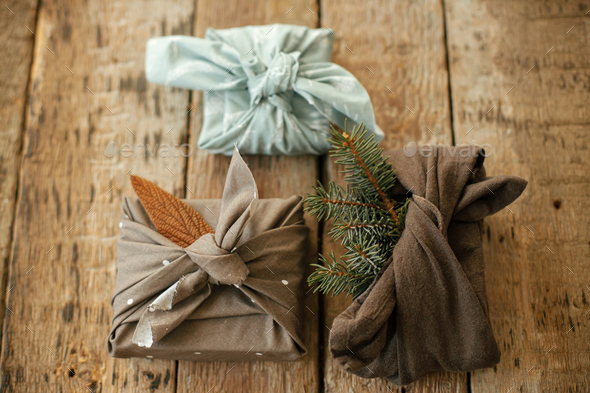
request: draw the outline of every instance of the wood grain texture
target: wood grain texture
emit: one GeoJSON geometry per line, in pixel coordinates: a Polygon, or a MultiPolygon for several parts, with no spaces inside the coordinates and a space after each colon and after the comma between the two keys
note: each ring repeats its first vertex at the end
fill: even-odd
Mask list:
{"type": "MultiPolygon", "coordinates": [[[[322,5],[322,26],[333,30],[337,38],[332,60],[352,72],[366,88],[371,98],[377,122],[387,135],[381,145],[387,149],[399,148],[412,141],[419,143],[452,143],[444,29],[443,11],[440,1],[424,1],[414,2],[377,0],[348,2],[344,4],[333,0],[323,0],[322,5]]],[[[328,351],[329,330],[334,318],[350,304],[351,300],[342,295],[337,297],[324,296],[324,320],[322,326],[324,333],[324,380],[326,392],[352,392],[361,391],[384,392],[402,391],[406,389],[378,380],[366,380],[346,373],[332,360],[328,351]]],[[[438,373],[421,379],[407,389],[413,392],[466,392],[466,374],[438,373]]],[[[325,185],[330,179],[344,184],[338,168],[330,159],[324,169],[325,185]]],[[[328,225],[323,232],[323,252],[339,248],[328,234],[328,225]]]]}
{"type": "MultiPolygon", "coordinates": [[[[6,282],[12,237],[12,232],[21,154],[24,115],[30,70],[33,55],[35,22],[37,6],[37,0],[10,1],[0,13],[0,53],[4,54],[0,58],[0,119],[0,175],[0,282],[3,288],[6,282]]],[[[4,303],[6,291],[0,291],[0,303],[4,303]]],[[[0,312],[0,321],[3,321],[6,309],[2,308],[0,312]]]]}
{"type": "Polygon", "coordinates": [[[184,137],[187,129],[188,92],[147,84],[144,74],[145,41],[152,36],[174,33],[189,34],[193,18],[192,3],[149,2],[149,6],[137,1],[73,2],[56,0],[43,2],[39,10],[29,102],[27,107],[26,126],[10,273],[9,290],[2,348],[1,390],[25,392],[54,391],[175,391],[175,362],[143,359],[114,360],[107,353],[106,340],[112,316],[110,302],[115,282],[115,242],[119,234],[120,204],[123,195],[133,195],[128,172],[146,176],[168,190],[183,190],[186,159],[143,156],[140,148],[135,158],[126,150],[116,151],[123,143],[140,144],[172,143],[184,137]],[[173,125],[176,131],[165,135],[173,125]]]}
{"type": "Polygon", "coordinates": [[[473,392],[587,392],[590,385],[590,264],[590,217],[590,178],[587,171],[590,166],[590,113],[589,108],[590,52],[588,38],[588,2],[578,2],[457,0],[446,3],[448,27],[450,66],[456,141],[491,145],[492,154],[484,164],[489,175],[512,174],[529,180],[529,186],[520,199],[506,209],[484,220],[486,231],[484,246],[488,293],[492,325],[502,353],[502,359],[496,368],[475,372],[472,379],[473,392]]]}
{"type": "MultiPolygon", "coordinates": [[[[309,353],[300,360],[292,362],[196,362],[180,361],[178,369],[178,392],[204,391],[237,393],[242,392],[317,392],[319,388],[317,327],[318,323],[318,304],[317,295],[310,292],[305,299],[304,331],[303,336],[309,353]]],[[[196,17],[196,36],[203,37],[207,27],[223,28],[274,23],[288,23],[316,27],[318,19],[317,3],[310,1],[293,3],[289,1],[261,1],[245,2],[234,0],[222,2],[210,0],[198,2],[196,17]]],[[[245,159],[255,178],[261,198],[288,197],[294,194],[302,194],[316,181],[318,172],[318,158],[313,156],[290,157],[246,156],[245,159]]],[[[221,198],[230,157],[209,155],[205,150],[197,150],[190,158],[187,177],[188,189],[186,193],[188,198],[221,198]]],[[[202,92],[193,92],[192,128],[191,143],[196,146],[202,115],[202,92]]],[[[315,260],[317,253],[317,223],[312,219],[305,217],[311,230],[309,241],[309,260],[315,260]]]]}

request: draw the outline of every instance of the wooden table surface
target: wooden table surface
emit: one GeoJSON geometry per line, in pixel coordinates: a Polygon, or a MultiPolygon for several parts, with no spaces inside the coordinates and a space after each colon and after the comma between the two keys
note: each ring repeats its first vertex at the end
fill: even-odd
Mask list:
{"type": "MultiPolygon", "coordinates": [[[[0,255],[2,339],[0,391],[18,392],[110,392],[114,391],[229,392],[590,392],[590,23],[590,1],[392,0],[249,1],[231,0],[127,1],[5,0],[0,13],[0,255]],[[530,186],[514,204],[484,221],[484,249],[491,321],[503,358],[495,368],[465,374],[437,373],[404,387],[353,377],[335,366],[327,351],[328,327],[351,300],[308,293],[305,335],[309,354],[297,362],[207,362],[113,359],[105,351],[112,314],[110,302],[115,280],[115,243],[119,233],[121,198],[133,194],[128,174],[143,175],[178,196],[190,198],[220,198],[229,160],[195,149],[189,158],[104,156],[107,144],[196,144],[202,121],[202,93],[150,84],[145,80],[144,55],[147,38],[175,34],[203,36],[206,29],[279,22],[331,29],[335,35],[333,61],[353,72],[370,93],[378,122],[385,132],[384,148],[400,148],[408,143],[489,144],[493,153],[485,162],[490,175],[511,174],[527,178],[530,186]]],[[[251,157],[246,158],[258,183],[261,197],[281,197],[309,192],[316,179],[342,181],[335,166],[325,157],[251,157]]],[[[308,217],[312,231],[310,263],[317,251],[336,248],[324,228],[308,217]]]]}

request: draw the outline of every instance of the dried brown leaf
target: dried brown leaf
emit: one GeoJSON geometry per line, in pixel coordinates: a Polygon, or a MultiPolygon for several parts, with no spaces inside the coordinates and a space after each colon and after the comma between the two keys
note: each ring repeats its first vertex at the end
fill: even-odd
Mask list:
{"type": "Polygon", "coordinates": [[[183,248],[187,247],[200,237],[208,233],[213,233],[213,230],[197,212],[179,199],[144,178],[131,175],[131,182],[134,189],[141,202],[159,233],[183,248]]]}

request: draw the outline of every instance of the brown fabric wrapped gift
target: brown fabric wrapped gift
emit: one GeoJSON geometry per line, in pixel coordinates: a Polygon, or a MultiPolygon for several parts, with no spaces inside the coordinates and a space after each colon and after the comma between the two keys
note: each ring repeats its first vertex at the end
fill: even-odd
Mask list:
{"type": "Polygon", "coordinates": [[[443,370],[463,372],[492,366],[499,362],[500,353],[489,322],[482,248],[482,219],[502,209],[516,199],[525,189],[527,181],[513,176],[486,177],[483,165],[485,151],[471,147],[476,154],[456,153],[453,158],[450,151],[439,145],[426,157],[419,154],[407,158],[401,150],[389,152],[390,162],[396,171],[399,181],[393,193],[402,197],[411,195],[406,221],[406,227],[388,264],[381,270],[371,286],[334,320],[330,336],[330,352],[337,363],[349,372],[365,378],[383,377],[396,384],[408,384],[427,374],[443,370]]]}
{"type": "Polygon", "coordinates": [[[117,243],[117,276],[115,294],[112,301],[114,316],[112,329],[108,338],[108,352],[115,357],[146,357],[206,361],[293,360],[307,353],[300,335],[303,310],[305,255],[309,230],[304,224],[301,196],[284,199],[257,199],[257,188],[249,169],[236,151],[230,165],[222,200],[183,200],[186,204],[196,210],[215,231],[199,238],[190,246],[183,248],[158,233],[141,203],[136,199],[126,198],[123,204],[122,236],[117,243]]]}

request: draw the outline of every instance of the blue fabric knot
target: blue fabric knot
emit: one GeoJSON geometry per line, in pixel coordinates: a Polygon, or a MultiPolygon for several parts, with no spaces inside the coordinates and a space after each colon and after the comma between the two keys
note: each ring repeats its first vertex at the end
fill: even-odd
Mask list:
{"type": "Polygon", "coordinates": [[[299,67],[298,59],[300,54],[299,52],[286,53],[282,52],[278,52],[273,58],[266,70],[259,74],[253,77],[248,79],[248,89],[250,93],[250,105],[258,105],[265,99],[272,105],[288,112],[292,111],[291,101],[293,97],[293,88],[299,67]]]}
{"type": "Polygon", "coordinates": [[[146,55],[146,76],[149,81],[188,89],[204,91],[203,120],[198,145],[214,154],[231,155],[236,145],[243,154],[291,155],[310,154],[322,155],[330,150],[330,123],[343,127],[347,118],[349,127],[363,123],[378,142],[385,136],[376,124],[369,95],[357,79],[342,67],[330,62],[334,37],[329,29],[311,29],[305,26],[275,24],[266,26],[249,26],[220,30],[208,29],[204,39],[180,36],[159,37],[148,40],[146,55]]]}

